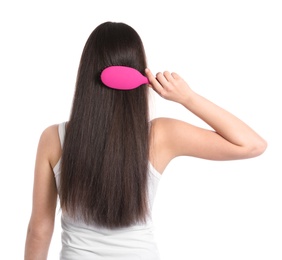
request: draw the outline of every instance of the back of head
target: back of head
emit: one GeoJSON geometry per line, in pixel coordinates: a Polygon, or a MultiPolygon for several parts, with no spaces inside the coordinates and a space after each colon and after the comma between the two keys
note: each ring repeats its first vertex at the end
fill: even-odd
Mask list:
{"type": "Polygon", "coordinates": [[[138,222],[145,222],[147,213],[147,176],[148,154],[148,87],[144,85],[132,90],[127,91],[110,89],[103,84],[100,79],[101,70],[109,66],[119,65],[132,67],[143,73],[146,67],[146,59],[143,44],[137,32],[131,27],[123,23],[106,22],[98,26],[91,34],[86,43],[82,54],[77,77],[76,87],[70,119],[68,123],[64,144],[62,158],[60,188],[59,192],[62,209],[75,218],[81,218],[87,223],[94,223],[111,228],[128,226],[138,222]]]}

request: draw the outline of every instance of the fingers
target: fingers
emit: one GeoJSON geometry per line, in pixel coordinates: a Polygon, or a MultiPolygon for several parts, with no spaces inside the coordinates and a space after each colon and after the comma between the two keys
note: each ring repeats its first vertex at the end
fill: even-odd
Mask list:
{"type": "Polygon", "coordinates": [[[170,73],[166,71],[164,73],[160,73],[160,72],[156,74],[156,77],[159,82],[163,87],[167,86],[168,82],[172,81],[173,79],[170,73]]]}
{"type": "Polygon", "coordinates": [[[174,79],[181,79],[181,78],[177,73],[173,72],[171,74],[174,79]]]}
{"type": "Polygon", "coordinates": [[[171,73],[167,71],[166,70],[163,74],[163,75],[168,82],[170,82],[174,80],[174,78],[172,74],[173,73],[171,73]]]}
{"type": "Polygon", "coordinates": [[[165,71],[162,73],[160,72],[156,74],[156,76],[153,75],[149,69],[146,69],[145,72],[149,80],[150,84],[155,91],[161,96],[163,97],[167,96],[167,92],[170,92],[174,87],[177,81],[182,78],[175,72],[170,73],[169,71],[165,71]]]}
{"type": "Polygon", "coordinates": [[[159,81],[158,80],[151,72],[147,67],[145,70],[145,72],[149,80],[150,84],[155,91],[159,94],[161,95],[163,90],[163,88],[159,81]]]}
{"type": "Polygon", "coordinates": [[[147,67],[145,71],[145,72],[148,78],[150,83],[153,84],[160,83],[161,85],[165,84],[170,81],[174,81],[172,80],[177,79],[173,76],[179,76],[175,73],[171,73],[167,71],[163,72],[165,73],[158,72],[155,77],[152,73],[147,67]]]}

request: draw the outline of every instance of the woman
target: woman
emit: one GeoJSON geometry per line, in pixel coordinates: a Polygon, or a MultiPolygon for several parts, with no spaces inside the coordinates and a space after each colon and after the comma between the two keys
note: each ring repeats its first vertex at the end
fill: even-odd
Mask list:
{"type": "Polygon", "coordinates": [[[162,173],[171,160],[178,156],[191,156],[212,160],[234,160],[255,157],[263,153],[267,146],[265,141],[252,129],[238,118],[194,92],[178,74],[169,72],[159,73],[155,76],[146,67],[146,59],[142,41],[134,29],[123,23],[105,22],[97,27],[88,38],[83,51],[78,72],[75,92],[71,114],[68,122],[50,126],[42,133],[38,147],[35,170],[32,212],[26,238],[25,259],[46,259],[54,225],[57,197],[59,195],[62,212],[62,242],[61,259],[112,259],[133,260],[138,259],[155,260],[159,259],[158,250],[153,237],[151,214],[156,189],[162,173]],[[149,122],[148,103],[148,86],[153,88],[159,95],[168,100],[176,102],[182,105],[212,127],[213,131],[201,128],[179,120],[168,118],[157,118],[149,122]],[[122,66],[133,68],[147,77],[149,84],[144,83],[129,90],[113,89],[102,82],[101,74],[106,67],[122,66]]]}

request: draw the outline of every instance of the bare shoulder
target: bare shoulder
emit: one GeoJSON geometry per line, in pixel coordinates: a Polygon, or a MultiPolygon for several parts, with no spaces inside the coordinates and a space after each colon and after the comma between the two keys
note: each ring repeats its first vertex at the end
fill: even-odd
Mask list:
{"type": "Polygon", "coordinates": [[[171,150],[172,145],[170,143],[174,141],[177,134],[176,128],[179,132],[185,123],[179,120],[171,118],[162,117],[156,118],[151,121],[150,142],[150,160],[154,167],[161,173],[163,172],[168,164],[174,157],[174,153],[172,149],[171,150]]]}
{"type": "Polygon", "coordinates": [[[59,159],[61,155],[61,147],[58,129],[59,124],[53,124],[44,129],[42,133],[41,134],[38,146],[38,152],[43,153],[45,158],[46,156],[48,160],[53,169],[54,165],[55,166],[59,159]]]}
{"type": "Polygon", "coordinates": [[[158,117],[160,118],[156,118],[151,121],[152,127],[158,131],[165,131],[173,127],[179,126],[187,123],[184,123],[186,122],[177,119],[165,117],[158,117]]]}
{"type": "Polygon", "coordinates": [[[201,158],[217,160],[220,159],[229,158],[227,151],[229,151],[228,142],[213,131],[201,128],[181,120],[170,118],[157,118],[151,121],[150,148],[150,159],[153,165],[158,171],[162,173],[171,160],[179,156],[191,156],[201,158]]]}
{"type": "Polygon", "coordinates": [[[156,118],[151,121],[151,125],[152,133],[156,136],[157,136],[163,141],[169,141],[171,136],[173,138],[174,135],[178,135],[185,130],[186,132],[189,128],[193,128],[194,126],[184,121],[178,119],[163,117],[159,117],[161,118],[156,118]]]}

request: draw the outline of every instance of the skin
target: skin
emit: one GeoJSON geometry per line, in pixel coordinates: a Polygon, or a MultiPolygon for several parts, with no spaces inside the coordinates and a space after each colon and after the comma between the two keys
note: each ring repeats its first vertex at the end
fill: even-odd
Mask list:
{"type": "Polygon", "coordinates": [[[53,125],[44,130],[40,138],[37,151],[35,166],[34,177],[33,200],[31,218],[28,226],[25,249],[25,260],[39,260],[47,259],[48,251],[54,228],[54,223],[57,200],[57,192],[53,170],[52,170],[61,154],[60,142],[58,134],[58,125],[53,125]]]}
{"type": "Polygon", "coordinates": [[[154,143],[151,143],[150,158],[154,161],[154,165],[158,171],[162,173],[169,162],[174,158],[178,156],[190,156],[212,160],[232,160],[252,158],[258,156],[263,153],[267,146],[266,141],[262,138],[252,129],[239,119],[227,111],[194,92],[184,80],[176,73],[171,73],[167,71],[163,73],[157,73],[156,77],[151,73],[149,69],[146,69],[146,73],[152,87],[159,95],[165,99],[177,102],[204,121],[214,129],[214,131],[203,129],[182,121],[168,118],[159,118],[152,121],[153,131],[158,133],[154,135],[154,143]]]}
{"type": "MultiPolygon", "coordinates": [[[[153,88],[161,97],[178,103],[210,125],[214,131],[201,128],[179,120],[168,118],[159,118],[152,120],[150,135],[150,146],[149,159],[157,171],[162,173],[173,158],[180,156],[190,156],[212,160],[234,160],[251,158],[258,156],[264,152],[267,146],[266,141],[259,136],[255,131],[235,116],[201,96],[194,92],[184,80],[176,73],[171,73],[167,71],[153,75],[149,69],[146,69],[146,74],[150,82],[149,87],[153,88]]],[[[43,260],[47,259],[48,251],[53,233],[55,214],[57,202],[57,193],[53,170],[61,155],[61,147],[58,132],[58,125],[53,125],[44,130],[40,138],[35,165],[33,199],[32,211],[27,233],[25,251],[25,260],[43,260]]]]}

